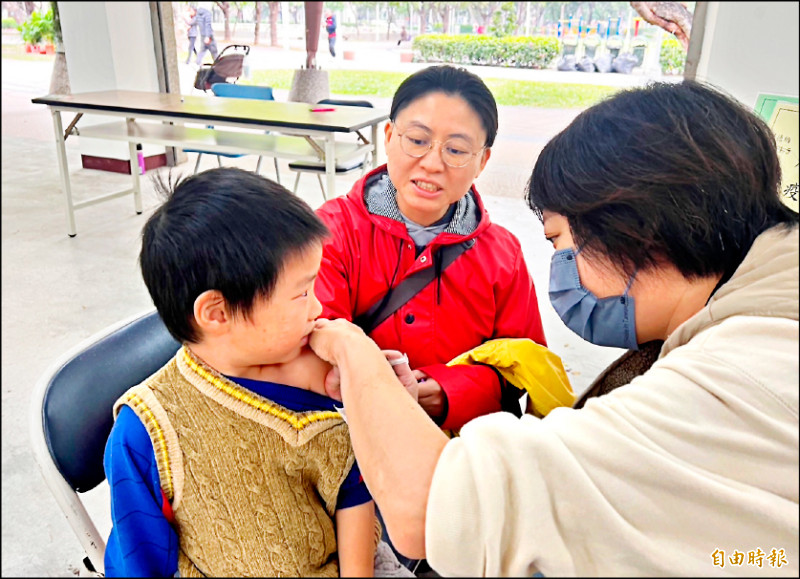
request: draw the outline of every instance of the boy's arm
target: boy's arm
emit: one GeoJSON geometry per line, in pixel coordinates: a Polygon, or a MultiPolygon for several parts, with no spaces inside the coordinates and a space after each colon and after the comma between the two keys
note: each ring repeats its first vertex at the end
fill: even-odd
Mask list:
{"type": "Polygon", "coordinates": [[[105,573],[107,577],[166,577],[174,575],[177,570],[178,550],[178,538],[162,511],[162,496],[158,471],[153,449],[145,427],[131,409],[125,406],[120,411],[106,446],[104,457],[104,466],[110,489],[112,527],[105,553],[105,573]]]}
{"type": "Polygon", "coordinates": [[[376,544],[376,535],[374,502],[370,500],[357,506],[335,510],[335,515],[340,577],[372,577],[374,573],[374,560],[376,544]]]}

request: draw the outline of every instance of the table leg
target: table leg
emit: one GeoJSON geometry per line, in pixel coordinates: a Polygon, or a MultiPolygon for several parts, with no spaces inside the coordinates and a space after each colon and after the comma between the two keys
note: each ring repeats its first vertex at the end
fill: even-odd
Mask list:
{"type": "MultiPolygon", "coordinates": [[[[139,173],[140,169],[138,162],[138,155],[135,142],[129,142],[130,167],[133,180],[133,195],[136,214],[142,214],[142,205],[139,173]]],[[[129,125],[134,123],[135,119],[129,118],[125,120],[129,125]]]]}
{"type": "Polygon", "coordinates": [[[56,142],[56,148],[63,191],[65,195],[67,219],[68,223],[68,237],[75,237],[77,233],[76,228],[72,195],[66,153],[65,141],[60,111],[51,109],[51,113],[54,125],[54,131],[56,142]]]}
{"type": "Polygon", "coordinates": [[[335,143],[334,137],[332,135],[325,138],[325,161],[326,165],[327,187],[328,198],[332,198],[336,197],[336,186],[335,182],[336,172],[335,143]]]}

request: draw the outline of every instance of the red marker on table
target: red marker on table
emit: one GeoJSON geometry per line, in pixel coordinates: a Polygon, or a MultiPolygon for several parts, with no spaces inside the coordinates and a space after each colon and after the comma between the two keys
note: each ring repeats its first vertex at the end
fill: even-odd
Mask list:
{"type": "Polygon", "coordinates": [[[312,112],[332,112],[336,110],[335,108],[313,108],[309,110],[312,112]]]}

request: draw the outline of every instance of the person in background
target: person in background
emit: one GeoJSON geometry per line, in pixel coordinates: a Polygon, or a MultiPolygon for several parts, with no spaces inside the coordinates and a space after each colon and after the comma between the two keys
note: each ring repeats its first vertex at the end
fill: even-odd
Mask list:
{"type": "Polygon", "coordinates": [[[216,60],[218,53],[218,49],[215,40],[214,32],[212,24],[212,13],[202,5],[197,8],[195,19],[197,25],[200,38],[200,49],[197,56],[197,64],[199,68],[202,65],[204,57],[207,51],[211,54],[212,60],[216,60]]]}
{"type": "Polygon", "coordinates": [[[327,32],[329,49],[331,56],[335,57],[336,32],[337,26],[336,17],[330,9],[326,11],[325,27],[327,32]]]}
{"type": "Polygon", "coordinates": [[[186,61],[186,64],[189,64],[192,58],[193,54],[197,54],[197,51],[195,47],[196,38],[198,33],[198,27],[196,19],[197,11],[196,7],[192,5],[188,5],[184,19],[187,26],[188,49],[188,53],[186,61]]]}
{"type": "Polygon", "coordinates": [[[499,413],[474,419],[449,440],[398,382],[374,341],[345,319],[318,320],[309,344],[320,357],[337,366],[340,391],[326,390],[333,398],[342,397],[359,466],[385,522],[394,546],[406,556],[427,557],[432,568],[446,576],[703,576],[723,574],[797,577],[800,569],[798,374],[800,283],[798,214],[782,203],[780,165],[773,132],[748,108],[716,88],[689,80],[626,90],[584,111],[540,152],[530,179],[527,200],[555,249],[551,259],[549,299],[566,326],[593,343],[632,348],[662,339],[659,357],[644,372],[605,395],[588,399],[582,408],[557,408],[543,418],[499,413]]]}
{"type": "Polygon", "coordinates": [[[400,33],[400,36],[397,42],[397,46],[400,46],[402,42],[406,42],[410,40],[411,38],[410,34],[409,34],[405,25],[402,25],[400,33]]]}

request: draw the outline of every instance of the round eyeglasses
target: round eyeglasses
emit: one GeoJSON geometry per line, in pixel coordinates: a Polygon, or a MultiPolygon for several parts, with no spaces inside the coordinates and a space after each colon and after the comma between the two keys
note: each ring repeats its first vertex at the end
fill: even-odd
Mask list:
{"type": "Polygon", "coordinates": [[[477,152],[473,152],[469,142],[461,138],[452,138],[443,142],[432,139],[426,131],[418,128],[410,128],[403,133],[397,132],[400,139],[400,147],[408,156],[420,158],[427,154],[433,147],[433,143],[439,143],[442,161],[447,165],[454,168],[461,168],[465,166],[477,155],[486,148],[482,146],[477,152]]]}

